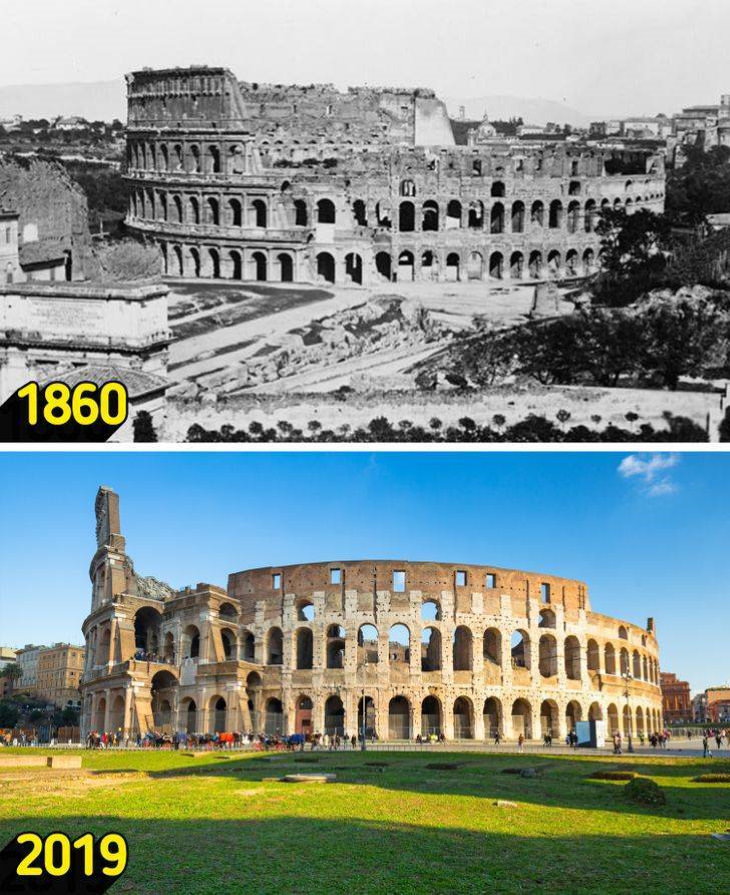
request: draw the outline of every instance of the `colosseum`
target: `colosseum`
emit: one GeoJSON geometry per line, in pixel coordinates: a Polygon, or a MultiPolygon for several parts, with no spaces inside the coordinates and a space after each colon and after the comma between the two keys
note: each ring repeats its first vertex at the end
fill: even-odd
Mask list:
{"type": "Polygon", "coordinates": [[[165,273],[175,277],[376,286],[385,282],[572,279],[595,271],[599,241],[595,228],[599,211],[608,207],[664,211],[664,155],[587,142],[538,144],[500,139],[487,121],[469,131],[467,145],[457,145],[445,105],[427,88],[350,88],[344,94],[331,85],[277,85],[239,82],[227,68],[198,67],[189,69],[145,70],[128,75],[127,181],[131,191],[127,226],[160,246],[165,273]]]}
{"type": "Polygon", "coordinates": [[[494,567],[380,560],[331,562],[255,569],[230,574],[227,589],[203,583],[176,592],[162,582],[136,574],[121,532],[118,495],[102,486],[96,498],[97,550],[91,563],[92,608],[83,625],[87,648],[82,687],[82,730],[123,731],[126,737],[151,732],[337,733],[351,735],[363,727],[382,740],[409,740],[420,734],[443,733],[447,739],[484,741],[499,731],[505,739],[538,739],[547,732],[562,738],[579,720],[604,719],[608,732],[638,733],[658,730],[662,724],[657,641],[652,618],[645,628],[591,611],[586,585],[576,580],[494,567]]]}

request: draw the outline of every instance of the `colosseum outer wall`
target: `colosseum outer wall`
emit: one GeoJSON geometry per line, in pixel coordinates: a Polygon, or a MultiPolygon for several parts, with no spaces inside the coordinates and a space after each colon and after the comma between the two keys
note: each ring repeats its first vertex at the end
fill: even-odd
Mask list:
{"type": "Polygon", "coordinates": [[[352,88],[344,95],[329,85],[294,86],[239,83],[224,69],[192,69],[130,74],[127,178],[130,189],[129,226],[159,243],[167,274],[189,278],[218,278],[249,281],[317,282],[365,286],[394,281],[538,280],[575,278],[594,272],[600,240],[595,231],[598,214],[604,208],[664,210],[664,157],[647,152],[628,154],[585,144],[540,146],[494,141],[455,147],[444,105],[425,88],[352,88]]]}
{"type": "MultiPolygon", "coordinates": [[[[321,563],[245,571],[230,575],[227,590],[204,584],[176,592],[157,581],[136,576],[119,532],[112,532],[96,553],[91,571],[94,592],[92,611],[83,624],[88,648],[83,686],[83,728],[123,729],[128,735],[155,730],[203,732],[240,730],[278,734],[327,732],[353,735],[362,725],[362,701],[365,696],[367,730],[384,740],[412,739],[418,734],[442,733],[449,739],[489,740],[498,730],[506,739],[538,738],[548,732],[562,739],[578,720],[603,719],[609,732],[646,733],[662,726],[658,648],[652,619],[644,628],[591,611],[587,588],[581,581],[494,567],[384,561],[321,563]]],[[[101,500],[118,520],[118,496],[105,489],[101,500]]]]}

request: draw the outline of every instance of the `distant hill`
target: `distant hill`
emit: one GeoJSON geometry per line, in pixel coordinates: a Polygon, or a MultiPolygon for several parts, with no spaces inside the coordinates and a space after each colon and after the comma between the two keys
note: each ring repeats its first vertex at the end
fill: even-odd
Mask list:
{"type": "Polygon", "coordinates": [[[111,121],[116,118],[122,121],[126,120],[126,87],[123,77],[117,80],[89,83],[78,83],[0,86],[0,118],[20,114],[24,119],[51,118],[61,115],[66,116],[80,116],[89,120],[111,121]]]}
{"type": "Polygon", "coordinates": [[[459,115],[460,107],[464,105],[466,117],[473,120],[482,120],[485,110],[491,120],[507,120],[514,117],[522,117],[526,124],[545,125],[548,121],[562,124],[567,123],[579,127],[587,126],[595,119],[579,111],[559,102],[537,98],[529,98],[500,95],[494,95],[467,99],[449,98],[445,100],[450,115],[457,119],[459,115]]]}

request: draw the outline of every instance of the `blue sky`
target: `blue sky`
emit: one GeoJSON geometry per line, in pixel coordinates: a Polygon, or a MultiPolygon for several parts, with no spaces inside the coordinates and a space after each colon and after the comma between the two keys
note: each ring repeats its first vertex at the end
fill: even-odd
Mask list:
{"type": "Polygon", "coordinates": [[[311,561],[382,558],[489,564],[579,578],[587,581],[594,610],[645,625],[648,615],[656,618],[663,668],[689,680],[694,691],[728,680],[727,637],[730,618],[726,569],[730,531],[730,456],[723,453],[670,454],[501,452],[479,453],[282,453],[108,452],[100,453],[0,453],[0,645],[68,640],[81,642],[80,626],[90,604],[89,563],[94,551],[94,497],[100,483],[120,492],[123,533],[138,573],[159,577],[176,587],[203,581],[225,586],[228,573],[251,567],[311,561]]]}

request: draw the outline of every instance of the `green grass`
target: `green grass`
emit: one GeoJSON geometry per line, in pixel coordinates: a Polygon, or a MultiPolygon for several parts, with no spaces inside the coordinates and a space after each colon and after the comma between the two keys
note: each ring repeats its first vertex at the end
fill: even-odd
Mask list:
{"type": "Polygon", "coordinates": [[[730,846],[709,836],[730,828],[730,784],[703,785],[691,780],[704,772],[730,771],[726,762],[661,757],[617,763],[605,757],[455,754],[439,753],[314,753],[319,762],[298,762],[299,754],[188,757],[179,753],[84,753],[84,771],[55,772],[42,769],[0,769],[0,834],[4,843],[21,830],[124,833],[130,845],[129,869],[112,891],[152,894],[215,895],[322,892],[331,895],[425,893],[627,893],[631,892],[718,893],[730,876],[730,846]],[[590,773],[618,768],[630,769],[659,783],[668,800],[666,806],[638,807],[623,796],[624,781],[589,779],[590,773]],[[337,773],[337,784],[301,785],[266,781],[289,772],[321,771],[337,773]],[[536,767],[537,777],[501,773],[505,767],[536,767]],[[426,768],[435,761],[458,765],[452,769],[426,768]],[[517,802],[517,807],[496,807],[495,800],[517,802]]]}

